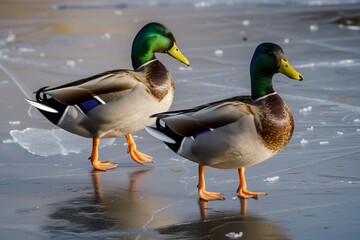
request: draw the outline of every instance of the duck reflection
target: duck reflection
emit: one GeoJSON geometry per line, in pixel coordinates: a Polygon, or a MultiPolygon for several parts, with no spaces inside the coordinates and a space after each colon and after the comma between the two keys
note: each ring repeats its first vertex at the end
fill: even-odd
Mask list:
{"type": "Polygon", "coordinates": [[[164,228],[158,229],[159,233],[167,236],[172,239],[231,239],[225,235],[233,232],[238,234],[242,232],[244,236],[237,238],[242,240],[249,239],[254,240],[258,239],[271,240],[282,240],[289,239],[280,227],[264,218],[249,214],[247,211],[248,199],[239,199],[241,207],[239,212],[226,212],[216,213],[212,216],[208,216],[207,209],[208,202],[199,200],[199,205],[201,220],[198,221],[175,225],[164,228]]]}
{"type": "Polygon", "coordinates": [[[85,234],[87,238],[98,237],[104,238],[109,237],[119,237],[129,239],[133,239],[137,236],[141,236],[141,239],[148,239],[147,234],[147,229],[156,228],[170,224],[175,224],[175,217],[171,214],[166,212],[161,214],[161,216],[154,216],[155,213],[166,205],[159,197],[147,194],[142,191],[137,191],[139,182],[150,170],[141,170],[130,173],[128,185],[124,189],[118,188],[115,190],[101,184],[101,176],[102,172],[96,171],[92,172],[92,179],[94,188],[94,192],[78,198],[63,202],[54,204],[55,211],[49,216],[51,220],[57,220],[48,222],[43,229],[53,236],[78,236],[78,234],[85,234]]]}

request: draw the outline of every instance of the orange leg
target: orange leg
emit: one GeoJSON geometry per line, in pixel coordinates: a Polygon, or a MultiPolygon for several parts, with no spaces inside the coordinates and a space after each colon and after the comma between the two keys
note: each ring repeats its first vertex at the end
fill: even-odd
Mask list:
{"type": "Polygon", "coordinates": [[[143,164],[145,162],[153,162],[152,157],[143,153],[139,152],[136,147],[136,144],[131,134],[127,134],[125,135],[128,145],[128,152],[133,160],[139,164],[143,164]]]}
{"type": "Polygon", "coordinates": [[[98,158],[98,149],[100,141],[100,138],[96,137],[93,138],[92,152],[90,158],[89,158],[91,162],[94,169],[98,170],[105,171],[108,169],[116,168],[118,164],[114,163],[110,163],[110,162],[105,160],[103,161],[99,161],[98,158]]]}
{"type": "Polygon", "coordinates": [[[257,198],[258,196],[267,195],[267,193],[265,192],[252,192],[247,190],[247,188],[245,176],[245,168],[240,168],[238,169],[239,177],[239,182],[240,180],[239,186],[237,190],[237,192],[240,198],[257,198]]]}
{"type": "Polygon", "coordinates": [[[200,164],[199,165],[199,173],[198,190],[198,194],[200,199],[205,201],[214,200],[224,200],[224,197],[220,196],[223,194],[220,192],[207,192],[205,189],[205,176],[204,178],[205,170],[205,166],[200,164]]]}

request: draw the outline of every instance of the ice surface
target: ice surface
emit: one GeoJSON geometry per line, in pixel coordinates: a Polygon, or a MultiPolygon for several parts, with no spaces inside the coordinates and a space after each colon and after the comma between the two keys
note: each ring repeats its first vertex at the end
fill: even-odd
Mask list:
{"type": "Polygon", "coordinates": [[[123,7],[114,1],[85,1],[75,0],[58,3],[46,1],[19,1],[3,1],[1,6],[0,47],[1,154],[0,163],[0,235],[5,239],[71,239],[75,238],[94,239],[224,239],[226,234],[243,232],[246,239],[359,239],[360,181],[359,177],[360,161],[359,143],[360,129],[359,32],[347,26],[358,26],[359,5],[346,6],[344,1],[251,1],[211,1],[211,7],[195,8],[193,0],[120,1],[123,7]],[[163,144],[142,130],[134,136],[139,151],[154,157],[155,163],[140,165],[133,162],[122,145],[123,151],[110,147],[105,148],[110,161],[119,163],[119,168],[103,172],[93,171],[89,161],[74,162],[73,156],[61,157],[61,162],[57,161],[59,155],[82,152],[80,159],[87,159],[91,148],[91,140],[71,135],[63,136],[59,130],[45,130],[53,126],[36,110],[23,101],[24,96],[34,99],[34,91],[43,86],[56,86],[112,69],[131,68],[131,43],[139,28],[150,21],[163,22],[171,28],[183,53],[191,62],[191,69],[180,68],[185,66],[165,54],[156,54],[172,75],[175,83],[175,97],[171,110],[182,109],[238,95],[250,94],[249,65],[255,47],[261,42],[270,41],[280,44],[294,68],[304,75],[304,82],[293,81],[278,73],[274,78],[274,89],[282,96],[293,113],[295,125],[293,137],[285,149],[271,159],[246,169],[247,185],[250,191],[264,191],[270,194],[255,200],[238,198],[236,191],[239,184],[238,171],[206,168],[206,190],[222,192],[226,199],[222,201],[199,202],[197,197],[198,165],[175,154],[163,144]],[[16,42],[5,43],[10,29],[16,36],[16,42]],[[262,181],[281,175],[281,181],[272,183],[262,181]],[[75,69],[65,64],[69,59],[76,63],[75,69]],[[308,29],[310,25],[319,26],[319,30],[313,32],[308,29]],[[106,33],[111,34],[111,41],[100,38],[106,33]],[[215,50],[223,50],[222,56],[216,56],[215,50]],[[51,9],[52,4],[59,4],[56,10],[51,9]],[[342,19],[343,28],[339,27],[338,19],[342,19]],[[39,155],[29,154],[25,147],[39,155]],[[19,121],[20,125],[11,125],[12,121],[19,121]],[[244,20],[249,20],[249,25],[243,26],[244,20]],[[56,157],[37,157],[42,154],[56,157]],[[121,9],[121,17],[114,14],[121,9]],[[341,6],[329,6],[336,2],[341,6]],[[24,129],[31,126],[33,130],[24,129]]]}
{"type": "MultiPolygon", "coordinates": [[[[45,156],[60,155],[67,155],[73,153],[80,153],[84,151],[91,151],[91,140],[87,138],[83,138],[70,133],[65,131],[61,129],[47,129],[27,128],[23,130],[11,130],[10,133],[13,139],[13,141],[32,154],[47,157],[45,156]]],[[[102,139],[100,147],[111,145],[114,143],[115,139],[111,138],[112,139],[102,139]]]]}

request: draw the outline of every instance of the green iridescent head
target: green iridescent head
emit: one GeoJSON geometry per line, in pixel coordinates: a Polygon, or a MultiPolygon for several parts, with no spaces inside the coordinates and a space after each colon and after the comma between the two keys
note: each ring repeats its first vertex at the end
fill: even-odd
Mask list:
{"type": "Polygon", "coordinates": [[[273,43],[261,43],[256,49],[252,58],[250,68],[251,80],[252,96],[253,100],[274,92],[272,85],[272,79],[273,75],[277,73],[281,73],[288,77],[292,79],[302,81],[304,77],[299,73],[289,64],[281,47],[273,43]]]}
{"type": "Polygon", "coordinates": [[[135,38],[133,42],[132,49],[132,62],[134,69],[138,69],[142,65],[154,59],[155,59],[155,52],[162,53],[166,53],[170,55],[181,62],[187,65],[190,65],[188,59],[181,53],[176,44],[176,41],[170,29],[163,25],[159,23],[152,22],[144,26],[138,33],[135,38]]]}

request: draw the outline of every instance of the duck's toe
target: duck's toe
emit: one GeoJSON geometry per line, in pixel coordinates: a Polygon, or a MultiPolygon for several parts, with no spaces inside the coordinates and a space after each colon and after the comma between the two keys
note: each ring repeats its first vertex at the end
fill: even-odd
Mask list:
{"type": "Polygon", "coordinates": [[[93,165],[94,169],[102,171],[106,171],[106,170],[115,168],[119,165],[117,163],[113,163],[106,160],[102,160],[104,161],[93,161],[92,163],[92,167],[93,165]]]}
{"type": "Polygon", "coordinates": [[[198,194],[200,199],[205,201],[214,200],[224,200],[225,198],[223,197],[221,192],[209,192],[207,191],[203,188],[202,188],[198,190],[198,194]]]}
{"type": "Polygon", "coordinates": [[[249,191],[245,188],[238,188],[237,192],[239,197],[242,198],[246,199],[247,198],[258,198],[258,196],[263,196],[269,194],[266,192],[255,192],[249,191]]]}

